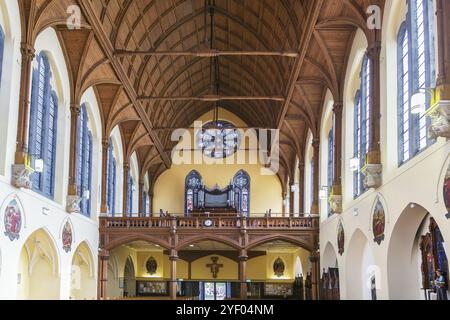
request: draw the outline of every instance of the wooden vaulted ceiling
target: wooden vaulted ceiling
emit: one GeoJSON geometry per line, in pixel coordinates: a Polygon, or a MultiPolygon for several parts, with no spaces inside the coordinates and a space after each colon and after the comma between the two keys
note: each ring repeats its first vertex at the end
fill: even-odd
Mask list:
{"type": "Polygon", "coordinates": [[[24,40],[32,42],[43,29],[50,26],[56,28],[69,70],[72,103],[78,103],[84,91],[90,87],[94,87],[101,111],[103,135],[107,138],[114,127],[119,126],[123,140],[124,154],[129,158],[133,152],[137,153],[142,176],[148,172],[152,182],[171,165],[169,154],[174,145],[170,140],[171,128],[189,127],[197,118],[214,108],[216,101],[203,98],[211,94],[211,52],[215,52],[219,77],[219,97],[247,97],[220,101],[219,105],[240,117],[251,127],[279,128],[281,132],[281,167],[279,175],[284,187],[289,177],[294,175],[296,159],[303,160],[308,129],[317,137],[320,129],[325,95],[329,89],[336,101],[342,101],[343,90],[347,61],[355,33],[359,27],[370,38],[370,31],[366,26],[368,6],[378,4],[383,10],[384,0],[310,0],[56,0],[19,0],[22,17],[24,40]],[[67,30],[67,9],[71,4],[82,8],[81,30],[67,30]],[[209,2],[214,6],[214,51],[211,51],[211,20],[208,12],[205,20],[205,4],[209,2]]]}

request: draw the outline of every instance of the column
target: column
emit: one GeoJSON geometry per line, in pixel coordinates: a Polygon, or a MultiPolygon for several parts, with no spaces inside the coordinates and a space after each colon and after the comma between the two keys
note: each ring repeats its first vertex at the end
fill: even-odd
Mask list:
{"type": "Polygon", "coordinates": [[[20,94],[18,116],[17,141],[15,156],[15,162],[12,168],[12,185],[18,188],[32,189],[31,176],[33,172],[27,165],[28,157],[28,122],[30,103],[30,86],[33,60],[35,56],[35,48],[30,44],[22,41],[21,46],[21,77],[20,94]]]}
{"type": "Polygon", "coordinates": [[[98,257],[98,298],[99,300],[103,300],[107,298],[107,291],[108,271],[109,251],[105,250],[101,250],[98,257]]]}
{"type": "Polygon", "coordinates": [[[299,165],[299,210],[300,214],[304,213],[305,212],[304,203],[304,198],[305,192],[304,194],[305,183],[304,178],[305,170],[305,166],[304,162],[300,162],[299,165]]]}
{"type": "Polygon", "coordinates": [[[449,1],[443,0],[436,0],[437,28],[438,54],[438,71],[436,95],[436,99],[437,103],[431,107],[427,114],[431,121],[429,129],[429,134],[431,138],[436,139],[442,137],[449,139],[450,137],[450,5],[449,1]]]}
{"type": "Polygon", "coordinates": [[[362,172],[365,176],[365,180],[364,183],[366,188],[377,188],[381,186],[382,180],[382,170],[380,144],[380,117],[380,96],[381,92],[380,87],[380,63],[381,43],[378,39],[377,32],[374,32],[367,51],[368,57],[371,63],[371,95],[372,99],[370,107],[370,116],[369,145],[366,162],[367,164],[362,168],[362,172]]]}
{"type": "Polygon", "coordinates": [[[107,215],[109,210],[107,202],[107,188],[108,190],[107,181],[107,177],[109,173],[108,170],[108,162],[109,146],[110,148],[109,142],[109,138],[104,138],[102,141],[102,177],[101,186],[102,184],[101,193],[101,214],[103,215],[107,215]]]}
{"type": "Polygon", "coordinates": [[[246,266],[248,259],[247,250],[241,250],[239,257],[239,271],[240,291],[240,296],[241,300],[247,300],[247,270],[246,272],[247,264],[246,266]]]}
{"type": "Polygon", "coordinates": [[[343,113],[342,115],[343,107],[343,102],[335,102],[333,106],[334,118],[334,153],[333,157],[334,159],[333,180],[332,193],[330,199],[330,203],[332,212],[338,214],[342,213],[342,185],[341,181],[342,173],[342,133],[343,113]]]}
{"type": "Polygon", "coordinates": [[[129,167],[130,169],[129,163],[125,162],[123,166],[123,216],[127,216],[128,212],[127,213],[128,201],[128,183],[129,167]]]}
{"type": "Polygon", "coordinates": [[[320,254],[317,252],[311,252],[310,256],[310,260],[312,267],[311,277],[312,287],[312,300],[319,300],[320,294],[320,254]]]}
{"type": "Polygon", "coordinates": [[[289,193],[290,194],[289,199],[289,213],[293,216],[295,212],[295,207],[294,203],[295,197],[295,185],[293,177],[292,179],[289,188],[290,188],[289,193]]]}
{"type": "Polygon", "coordinates": [[[177,252],[176,250],[172,250],[169,258],[170,262],[170,277],[169,289],[170,299],[172,300],[176,300],[177,298],[177,263],[178,257],[177,252]]]}
{"type": "Polygon", "coordinates": [[[320,190],[319,182],[320,160],[320,139],[314,137],[312,145],[314,150],[314,162],[313,193],[312,205],[311,210],[311,214],[315,215],[319,214],[319,188],[320,190]]]}
{"type": "Polygon", "coordinates": [[[144,185],[144,181],[145,180],[141,179],[139,181],[139,186],[138,190],[139,196],[139,216],[144,216],[144,208],[143,199],[144,185]]]}
{"type": "Polygon", "coordinates": [[[288,209],[289,203],[289,199],[288,197],[289,193],[284,191],[282,192],[283,206],[283,216],[285,216],[287,215],[289,211],[288,209]]]}
{"type": "Polygon", "coordinates": [[[76,213],[80,213],[80,204],[81,200],[76,183],[76,176],[77,156],[78,158],[77,149],[77,137],[78,121],[81,111],[80,104],[76,103],[70,105],[71,116],[70,139],[70,146],[69,169],[69,181],[67,202],[66,207],[66,211],[72,214],[76,213]]]}

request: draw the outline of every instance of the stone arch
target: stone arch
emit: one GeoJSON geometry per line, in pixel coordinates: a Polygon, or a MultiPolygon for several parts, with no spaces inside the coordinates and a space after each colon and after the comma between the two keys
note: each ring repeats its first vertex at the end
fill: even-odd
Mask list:
{"type": "Polygon", "coordinates": [[[128,256],[124,267],[124,296],[128,297],[132,297],[135,296],[136,290],[136,266],[137,266],[132,257],[133,256],[128,256]]]}
{"type": "Polygon", "coordinates": [[[322,260],[322,266],[324,269],[333,268],[338,268],[338,261],[336,252],[337,252],[331,242],[328,242],[325,247],[323,251],[322,260]]]}
{"type": "Polygon", "coordinates": [[[411,203],[403,210],[393,228],[391,236],[388,243],[387,260],[387,271],[389,294],[389,299],[400,299],[417,300],[422,299],[423,293],[421,290],[421,278],[422,280],[420,265],[421,260],[419,247],[421,232],[426,228],[427,218],[432,217],[428,210],[419,204],[411,203]]]}
{"type": "Polygon", "coordinates": [[[239,250],[243,248],[235,241],[222,236],[216,235],[201,235],[199,236],[190,237],[186,239],[179,242],[175,249],[176,250],[178,251],[192,244],[203,241],[212,241],[219,242],[219,243],[227,245],[237,250],[239,250]]]}
{"type": "Polygon", "coordinates": [[[162,239],[162,237],[157,235],[145,235],[133,234],[131,235],[123,236],[112,241],[105,245],[103,249],[110,251],[122,245],[125,245],[132,242],[139,241],[143,241],[159,245],[161,247],[167,250],[170,250],[170,244],[162,239]]]}
{"type": "Polygon", "coordinates": [[[94,257],[89,245],[85,242],[80,243],[75,252],[72,259],[71,288],[71,299],[79,300],[92,299],[96,298],[97,285],[95,273],[94,257]]]}
{"type": "Polygon", "coordinates": [[[21,251],[19,264],[18,277],[17,298],[27,300],[56,300],[60,298],[60,293],[59,258],[57,248],[54,240],[49,233],[43,228],[37,230],[30,235],[24,244],[21,251]]]}
{"type": "Polygon", "coordinates": [[[372,276],[372,270],[374,263],[374,256],[368,238],[360,229],[356,229],[350,238],[347,251],[346,260],[347,299],[354,300],[371,300],[371,293],[369,284],[372,276]]]}
{"type": "Polygon", "coordinates": [[[276,235],[271,235],[265,236],[258,238],[253,241],[250,241],[250,242],[247,247],[247,250],[250,250],[256,247],[272,241],[279,240],[287,242],[300,247],[308,251],[313,251],[314,249],[313,245],[312,245],[306,241],[298,237],[289,236],[280,234],[274,234],[276,235]]]}

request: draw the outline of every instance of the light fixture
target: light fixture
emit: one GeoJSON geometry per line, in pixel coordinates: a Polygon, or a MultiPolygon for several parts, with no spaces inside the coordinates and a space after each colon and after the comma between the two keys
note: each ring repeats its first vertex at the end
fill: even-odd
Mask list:
{"type": "Polygon", "coordinates": [[[359,209],[358,208],[354,208],[353,210],[353,214],[354,216],[358,216],[359,214],[359,209]]]}
{"type": "Polygon", "coordinates": [[[42,159],[36,159],[34,163],[34,170],[39,173],[43,173],[44,169],[44,160],[42,159]]]}
{"type": "Polygon", "coordinates": [[[354,172],[358,171],[360,162],[360,159],[357,157],[350,159],[350,169],[353,173],[354,172]]]}
{"type": "Polygon", "coordinates": [[[319,192],[319,196],[320,200],[324,200],[328,198],[328,186],[323,186],[319,192]]]}
{"type": "Polygon", "coordinates": [[[291,192],[296,192],[297,191],[297,187],[294,183],[294,185],[291,185],[291,192]]]}
{"type": "Polygon", "coordinates": [[[420,88],[412,95],[411,100],[411,113],[414,114],[421,114],[425,112],[425,110],[427,102],[427,93],[431,95],[432,99],[436,98],[435,97],[435,89],[427,88],[420,88]]]}

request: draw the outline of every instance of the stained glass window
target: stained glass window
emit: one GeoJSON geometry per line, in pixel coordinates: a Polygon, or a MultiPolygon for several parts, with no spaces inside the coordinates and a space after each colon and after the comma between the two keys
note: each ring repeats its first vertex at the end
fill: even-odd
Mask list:
{"type": "Polygon", "coordinates": [[[29,129],[29,146],[28,150],[31,161],[31,166],[35,169],[37,159],[42,160],[44,164],[42,172],[34,172],[31,179],[33,190],[49,198],[54,198],[54,187],[55,165],[56,154],[57,120],[58,99],[51,86],[51,71],[48,58],[44,52],[37,56],[37,67],[33,69],[31,95],[31,99],[29,129]]]}
{"type": "Polygon", "coordinates": [[[408,0],[408,12],[406,21],[402,24],[398,36],[397,44],[398,66],[398,139],[399,145],[398,156],[400,165],[406,162],[431,145],[434,141],[428,138],[427,134],[429,125],[429,121],[425,115],[425,111],[430,107],[431,97],[427,97],[426,109],[417,114],[411,113],[411,97],[421,89],[428,89],[435,86],[435,71],[434,60],[435,50],[433,28],[434,30],[434,12],[432,0],[408,0]]]}

